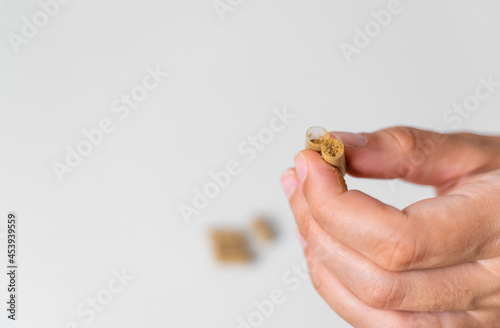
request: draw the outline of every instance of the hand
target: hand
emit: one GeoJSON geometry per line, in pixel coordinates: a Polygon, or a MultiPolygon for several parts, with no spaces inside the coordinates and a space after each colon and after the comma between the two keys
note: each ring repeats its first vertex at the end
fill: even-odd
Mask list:
{"type": "Polygon", "coordinates": [[[301,151],[295,158],[295,167],[283,173],[281,181],[290,203],[300,233],[306,242],[305,253],[308,260],[310,276],[317,291],[336,312],[355,327],[500,327],[500,138],[466,134],[441,134],[409,128],[398,127],[360,135],[345,133],[332,134],[344,142],[349,174],[357,177],[387,179],[400,178],[413,183],[434,186],[439,196],[417,202],[402,210],[397,209],[356,190],[348,191],[342,179],[338,179],[335,169],[324,161],[318,153],[310,150],[301,151]]]}

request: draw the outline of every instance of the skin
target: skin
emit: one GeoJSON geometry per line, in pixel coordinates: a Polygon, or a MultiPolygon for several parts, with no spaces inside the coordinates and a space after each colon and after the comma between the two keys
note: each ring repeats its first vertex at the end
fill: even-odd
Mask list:
{"type": "Polygon", "coordinates": [[[434,186],[436,197],[419,201],[401,210],[381,202],[357,190],[348,190],[343,182],[338,179],[333,167],[325,162],[318,153],[310,150],[301,151],[295,158],[295,167],[286,171],[281,179],[300,233],[306,244],[304,250],[308,262],[311,279],[317,291],[333,310],[355,327],[367,328],[382,327],[498,327],[500,320],[500,138],[461,133],[457,134],[442,134],[405,127],[397,127],[364,134],[368,143],[364,147],[352,147],[344,140],[348,174],[356,177],[386,179],[399,178],[412,183],[434,186]]]}

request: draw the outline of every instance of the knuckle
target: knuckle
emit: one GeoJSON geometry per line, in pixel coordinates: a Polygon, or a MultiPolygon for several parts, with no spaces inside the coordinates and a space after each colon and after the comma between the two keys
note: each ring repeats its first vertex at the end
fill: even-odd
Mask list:
{"type": "Polygon", "coordinates": [[[430,327],[439,328],[443,327],[439,321],[437,317],[427,313],[418,314],[412,313],[408,319],[408,320],[404,326],[406,326],[410,328],[426,328],[430,327]]]}
{"type": "Polygon", "coordinates": [[[315,256],[318,260],[324,263],[335,261],[335,259],[329,246],[330,244],[327,236],[322,235],[318,235],[317,237],[316,235],[314,242],[314,246],[312,246],[315,256]]]}
{"type": "Polygon", "coordinates": [[[391,275],[387,275],[381,276],[376,276],[362,286],[362,290],[358,296],[364,303],[373,308],[385,310],[397,310],[399,309],[404,298],[403,290],[398,280],[391,275]]]}
{"type": "Polygon", "coordinates": [[[397,238],[388,239],[384,243],[380,244],[378,248],[375,252],[375,256],[374,261],[385,270],[392,271],[402,271],[407,270],[412,267],[418,257],[418,250],[416,242],[416,239],[406,235],[402,235],[397,238]]]}
{"type": "Polygon", "coordinates": [[[320,292],[322,287],[322,284],[320,276],[315,272],[313,271],[310,275],[311,281],[314,288],[317,292],[320,292]]]}
{"type": "Polygon", "coordinates": [[[406,127],[392,127],[383,131],[387,134],[388,138],[392,138],[399,151],[408,156],[411,156],[418,148],[419,143],[418,130],[412,128],[406,127]]]}
{"type": "Polygon", "coordinates": [[[317,205],[315,209],[314,210],[314,217],[319,224],[326,222],[332,218],[333,213],[331,204],[327,203],[322,203],[324,204],[317,205]]]}
{"type": "Polygon", "coordinates": [[[407,155],[411,155],[417,149],[418,143],[417,130],[409,127],[398,126],[396,127],[389,128],[381,131],[384,139],[388,139],[398,148],[397,150],[407,155]]]}
{"type": "Polygon", "coordinates": [[[394,145],[396,151],[400,156],[399,175],[404,178],[409,177],[414,171],[414,167],[421,165],[427,156],[426,152],[428,147],[423,145],[427,142],[422,137],[422,132],[416,129],[407,127],[394,127],[384,130],[383,131],[383,138],[389,140],[390,144],[394,145]]]}
{"type": "Polygon", "coordinates": [[[298,231],[299,231],[301,236],[307,241],[311,232],[311,222],[314,220],[310,212],[306,211],[301,211],[300,209],[292,207],[292,212],[293,212],[298,231]]]}
{"type": "Polygon", "coordinates": [[[309,236],[310,234],[312,217],[308,214],[302,214],[300,218],[297,221],[297,227],[301,235],[306,241],[309,240],[309,236]]]}
{"type": "Polygon", "coordinates": [[[307,260],[308,270],[309,275],[314,288],[318,291],[320,290],[322,285],[321,278],[320,269],[318,260],[315,257],[312,250],[308,247],[306,247],[304,251],[307,260]]]}

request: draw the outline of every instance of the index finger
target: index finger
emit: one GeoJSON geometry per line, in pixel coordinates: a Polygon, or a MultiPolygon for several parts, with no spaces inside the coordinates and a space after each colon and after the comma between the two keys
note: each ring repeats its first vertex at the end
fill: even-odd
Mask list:
{"type": "Polygon", "coordinates": [[[330,133],[344,142],[349,174],[359,177],[389,179],[400,178],[410,182],[425,185],[431,185],[440,189],[454,183],[459,178],[477,173],[500,168],[500,138],[463,133],[443,134],[407,127],[393,127],[370,133],[356,134],[337,132],[330,133]],[[358,145],[362,139],[362,146],[358,145]]]}

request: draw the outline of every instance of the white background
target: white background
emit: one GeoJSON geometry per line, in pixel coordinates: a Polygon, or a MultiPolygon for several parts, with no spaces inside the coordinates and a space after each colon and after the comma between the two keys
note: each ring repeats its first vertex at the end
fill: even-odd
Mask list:
{"type": "MultiPolygon", "coordinates": [[[[79,327],[237,327],[237,317],[247,318],[255,308],[254,302],[266,299],[275,288],[283,291],[287,299],[261,327],[350,327],[318,297],[308,280],[295,291],[281,279],[284,273],[303,259],[290,209],[279,185],[279,174],[293,164],[293,155],[302,148],[305,129],[320,124],[331,130],[370,131],[393,125],[409,125],[429,129],[451,130],[453,124],[442,119],[445,112],[474,92],[480,75],[500,81],[500,3],[493,1],[401,1],[402,10],[349,64],[338,46],[343,42],[353,44],[355,30],[373,19],[369,12],[386,8],[389,1],[244,0],[221,20],[210,0],[166,1],[74,1],[60,7],[58,13],[16,52],[7,38],[10,31],[22,36],[23,17],[30,19],[41,9],[36,1],[0,0],[0,218],[0,232],[5,233],[7,211],[16,211],[20,218],[19,321],[7,324],[5,306],[1,306],[0,326],[52,328],[79,327]],[[258,261],[247,267],[219,267],[212,259],[206,234],[211,226],[246,228],[255,213],[263,213],[274,221],[280,237],[271,245],[258,249],[258,261]],[[177,209],[180,203],[191,204],[194,188],[202,188],[210,179],[209,172],[222,170],[229,160],[239,161],[243,171],[187,225],[177,209]],[[60,183],[51,166],[54,161],[64,163],[67,146],[74,147],[83,139],[82,130],[96,128],[102,118],[112,119],[116,129],[60,183]],[[113,101],[142,82],[148,65],[171,73],[124,121],[110,107],[113,101]],[[89,324],[75,310],[89,297],[94,297],[113,279],[112,271],[124,269],[136,278],[89,324]],[[238,145],[268,126],[274,108],[285,108],[297,116],[249,163],[237,150],[238,145]]],[[[432,195],[432,190],[396,182],[358,180],[348,177],[347,184],[399,207],[432,195]]],[[[457,128],[483,133],[499,133],[500,95],[499,88],[457,128]]],[[[0,305],[7,299],[5,274],[0,275],[0,305]]],[[[0,261],[6,263],[5,235],[0,235],[0,261]]]]}

